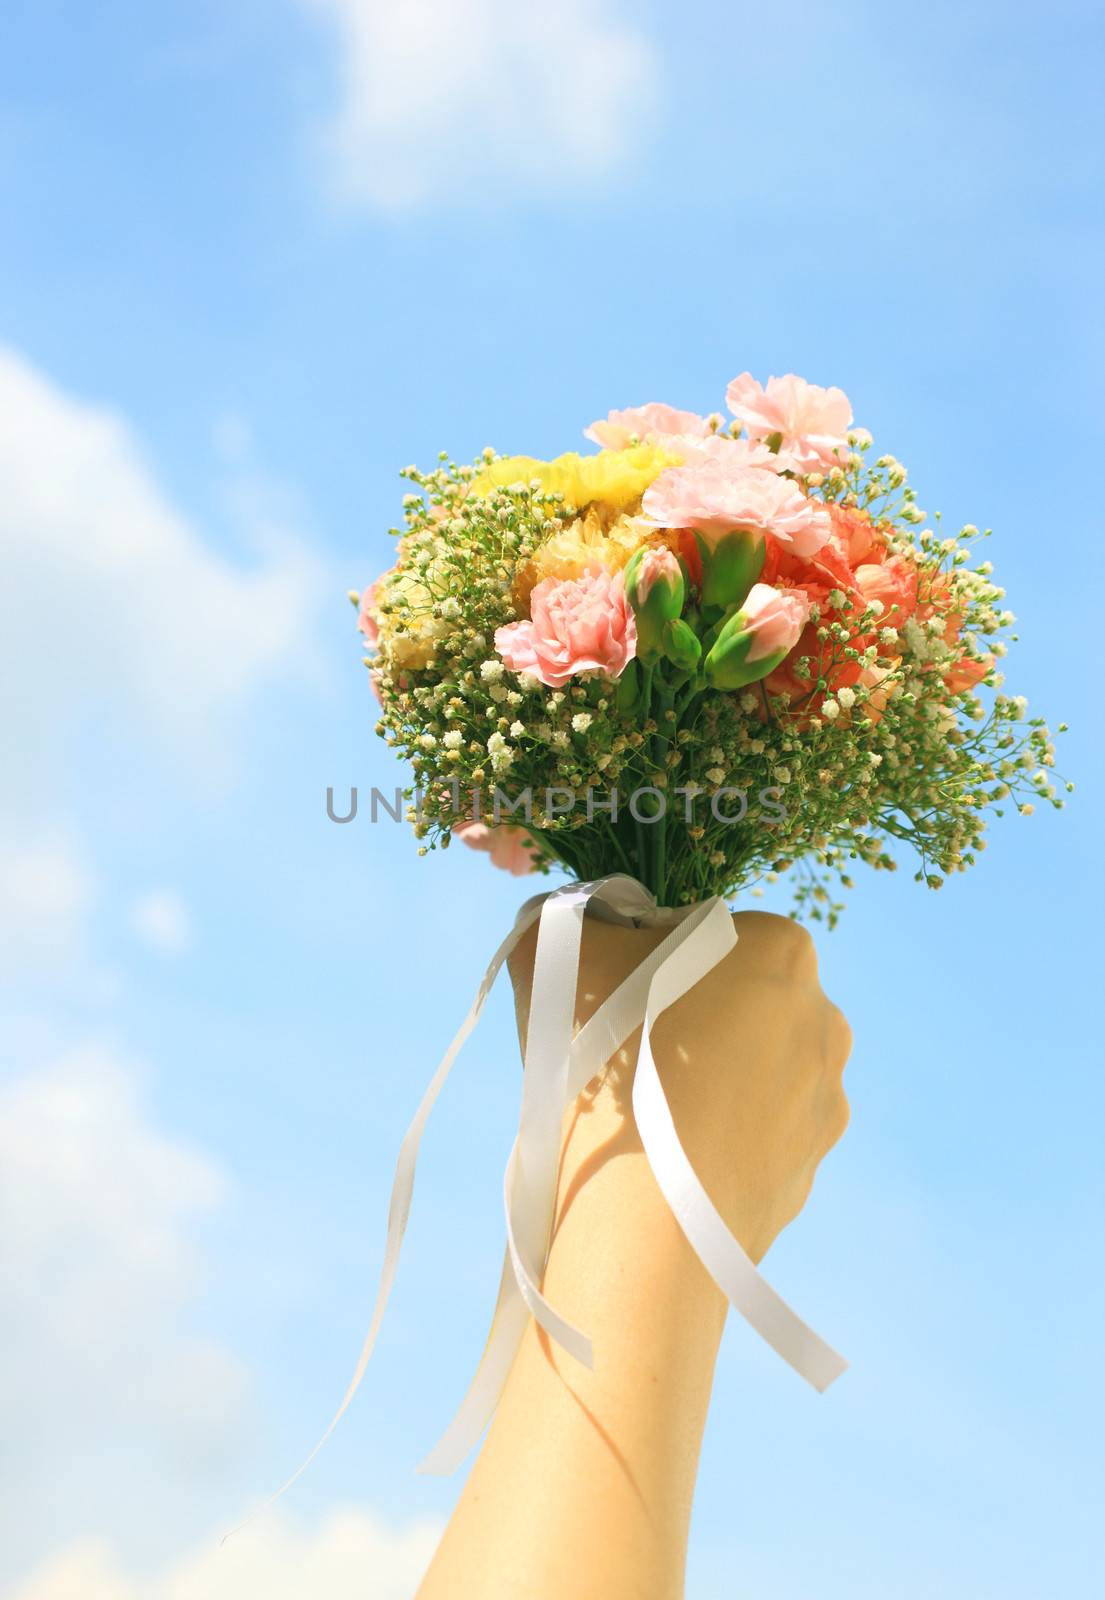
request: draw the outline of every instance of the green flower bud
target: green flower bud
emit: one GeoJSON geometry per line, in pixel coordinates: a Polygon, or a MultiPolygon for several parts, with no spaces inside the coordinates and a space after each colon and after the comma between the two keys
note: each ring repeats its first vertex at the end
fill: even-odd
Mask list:
{"type": "Polygon", "coordinates": [[[749,593],[742,608],[724,620],[706,657],[704,668],[707,680],[712,688],[731,691],[762,679],[777,667],[799,640],[809,608],[804,598],[790,591],[780,591],[758,583],[749,593]]]}
{"type": "Polygon", "coordinates": [[[635,614],[637,629],[637,657],[647,663],[655,661],[661,651],[661,641],[665,624],[680,617],[685,597],[685,582],[682,568],[676,556],[666,546],[646,546],[636,552],[625,569],[626,594],[635,614]]]}
{"type": "Polygon", "coordinates": [[[662,636],[662,646],[664,654],[681,671],[692,672],[697,668],[702,652],[702,647],[696,634],[686,622],[680,619],[674,619],[666,623],[662,636]]]}

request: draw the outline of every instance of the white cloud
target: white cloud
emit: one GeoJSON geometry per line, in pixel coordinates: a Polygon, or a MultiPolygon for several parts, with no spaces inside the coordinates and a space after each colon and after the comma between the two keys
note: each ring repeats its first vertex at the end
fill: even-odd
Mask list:
{"type": "Polygon", "coordinates": [[[544,183],[600,177],[626,160],[642,137],[653,102],[655,51],[636,23],[615,14],[620,8],[606,0],[561,0],[554,6],[501,0],[303,0],[329,18],[340,39],[340,102],[324,131],[323,144],[337,192],[347,200],[395,210],[416,205],[461,184],[471,189],[503,179],[544,183]]]}
{"type": "Polygon", "coordinates": [[[286,1520],[275,1518],[238,1534],[221,1547],[213,1540],[197,1553],[188,1554],[152,1577],[129,1574],[105,1541],[82,1543],[41,1565],[11,1591],[10,1600],[251,1600],[311,1600],[411,1600],[434,1550],[441,1529],[434,1523],[420,1522],[399,1531],[358,1509],[333,1511],[315,1531],[302,1530],[286,1520]]]}
{"type": "MultiPolygon", "coordinates": [[[[301,518],[253,463],[243,426],[230,432],[239,454],[212,487],[233,494],[232,511],[220,519],[246,553],[227,554],[175,503],[146,461],[132,427],[114,412],[66,393],[17,353],[0,346],[0,673],[7,688],[0,784],[0,967],[18,969],[0,1076],[0,1483],[5,1530],[0,1577],[95,1533],[132,1564],[188,1544],[217,1514],[237,1505],[254,1472],[261,1420],[252,1407],[250,1375],[232,1351],[198,1327],[203,1286],[202,1229],[223,1198],[225,1180],[213,1161],[158,1125],[144,1102],[141,1073],[109,1047],[60,1046],[80,1005],[118,993],[99,965],[93,914],[112,898],[114,872],[96,848],[98,819],[109,815],[114,843],[143,827],[167,840],[162,814],[182,774],[192,784],[231,774],[266,690],[315,671],[323,568],[293,533],[301,518]]],[[[192,928],[187,906],[156,877],[136,899],[116,906],[139,937],[167,952],[185,947],[192,928]]]]}
{"type": "Polygon", "coordinates": [[[191,945],[193,934],[192,921],[186,905],[178,895],[169,890],[153,890],[137,898],[131,906],[131,922],[139,938],[156,950],[165,954],[179,954],[191,945]]]}
{"type": "Polygon", "coordinates": [[[0,1409],[8,1441],[20,1441],[0,1462],[0,1498],[28,1551],[40,1548],[47,1528],[66,1529],[66,1513],[104,1518],[92,1526],[111,1526],[126,1510],[136,1482],[170,1502],[184,1479],[202,1479],[239,1452],[250,1425],[245,1372],[224,1347],[186,1328],[202,1279],[195,1227],[224,1197],[224,1178],[210,1160],[153,1125],[143,1104],[140,1073],[106,1049],[84,1047],[0,1086],[0,1199],[4,1244],[0,1260],[0,1409]]]}
{"type": "MultiPolygon", "coordinates": [[[[6,574],[0,597],[0,669],[8,686],[17,685],[6,706],[7,809],[24,812],[40,803],[46,784],[68,752],[95,748],[107,729],[122,728],[127,739],[174,750],[194,769],[219,770],[233,750],[242,719],[260,689],[282,673],[300,670],[311,657],[314,618],[321,591],[320,567],[299,541],[278,526],[249,530],[259,551],[249,564],[231,560],[211,546],[193,522],[172,504],[148,465],[131,427],[115,412],[64,393],[14,351],[0,349],[0,551],[6,574]]],[[[135,782],[123,772],[115,782],[135,782]]]]}
{"type": "Polygon", "coordinates": [[[94,896],[93,874],[71,840],[63,835],[27,837],[19,847],[0,838],[0,953],[6,960],[57,959],[74,952],[82,942],[86,918],[94,896]]]}

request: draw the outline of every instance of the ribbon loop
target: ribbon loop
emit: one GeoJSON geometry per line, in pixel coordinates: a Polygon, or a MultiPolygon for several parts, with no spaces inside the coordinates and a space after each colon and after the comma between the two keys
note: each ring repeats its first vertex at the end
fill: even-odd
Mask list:
{"type": "Polygon", "coordinates": [[[272,1500],[283,1494],[314,1459],[348,1408],[367,1368],[393,1284],[412,1198],[419,1145],[428,1116],[464,1043],[475,1027],[500,969],[528,928],[539,924],[518,1131],[503,1181],[507,1244],[495,1314],[478,1369],[453,1421],[419,1470],[447,1474],[464,1460],[492,1416],[531,1314],[564,1349],[589,1367],[593,1359],[590,1341],[551,1306],[540,1290],[554,1218],[562,1125],[565,1109],[639,1026],[642,1030],[632,1092],[633,1110],[648,1163],[685,1236],[727,1299],[799,1374],[821,1392],[847,1367],[843,1359],[816,1335],[764,1280],[709,1199],[680,1142],[653,1058],[650,1034],[655,1021],[734,948],[737,937],[729,910],[718,897],[678,913],[658,906],[649,891],[634,878],[618,874],[594,882],[574,884],[527,902],[492,959],[475,1000],[432,1078],[400,1147],[393,1183],[383,1264],[371,1323],[346,1395],[318,1444],[272,1500]],[[583,919],[587,907],[610,919],[636,926],[672,925],[666,936],[572,1038],[583,919]]]}

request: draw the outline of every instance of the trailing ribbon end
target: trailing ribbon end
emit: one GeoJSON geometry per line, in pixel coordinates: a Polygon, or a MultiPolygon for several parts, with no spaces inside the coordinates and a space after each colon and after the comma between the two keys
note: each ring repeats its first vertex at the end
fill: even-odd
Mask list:
{"type": "MultiPolygon", "coordinates": [[[[400,1146],[390,1196],[384,1257],[372,1318],[347,1391],[331,1421],[307,1457],[279,1489],[256,1509],[262,1510],[276,1503],[311,1465],[347,1411],[361,1383],[373,1351],[396,1273],[413,1196],[419,1146],[429,1115],[460,1052],[478,1022],[498,974],[522,936],[539,916],[541,901],[529,901],[519,912],[513,928],[494,953],[468,1012],[431,1079],[400,1146]]],[[[257,1514],[256,1510],[225,1538],[238,1531],[257,1514]]]]}
{"type": "Polygon", "coordinates": [[[276,1502],[311,1464],[348,1408],[368,1366],[394,1280],[411,1204],[419,1144],[430,1112],[508,956],[535,921],[538,932],[518,1134],[503,1178],[507,1242],[495,1314],[478,1370],[449,1428],[417,1469],[422,1473],[451,1474],[478,1442],[496,1407],[531,1315],[562,1348],[588,1368],[594,1363],[591,1342],[552,1307],[541,1291],[554,1220],[562,1122],[567,1106],[638,1027],[642,1030],[631,1100],[643,1148],[659,1187],[696,1254],[731,1303],[769,1344],[816,1389],[823,1392],[846,1368],[846,1362],[808,1327],[764,1280],[709,1200],[679,1140],[652,1054],[650,1033],[658,1015],[689,991],[734,948],[737,937],[730,912],[721,898],[701,902],[684,913],[657,906],[654,896],[638,880],[619,874],[589,883],[573,884],[527,902],[492,959],[475,1000],[432,1078],[400,1147],[393,1183],[383,1264],[371,1323],[349,1387],[334,1417],[307,1459],[265,1505],[276,1502]],[[584,913],[589,905],[636,926],[671,926],[665,938],[572,1037],[584,913]]]}

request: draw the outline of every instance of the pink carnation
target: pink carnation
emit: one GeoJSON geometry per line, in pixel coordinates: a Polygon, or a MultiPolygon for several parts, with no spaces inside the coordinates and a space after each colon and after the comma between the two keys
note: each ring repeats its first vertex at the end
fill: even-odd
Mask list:
{"type": "Polygon", "coordinates": [[[759,582],[753,586],[740,609],[745,631],[753,637],[746,659],[751,662],[762,659],[781,650],[788,651],[797,643],[809,614],[809,602],[805,595],[793,589],[777,590],[759,582]]]}
{"type": "Polygon", "coordinates": [[[357,625],[370,647],[375,647],[378,642],[378,627],[376,613],[378,601],[378,592],[381,580],[377,579],[362,592],[358,612],[357,625]]]}
{"type": "Polygon", "coordinates": [[[507,666],[517,672],[529,672],[550,687],[562,687],[573,675],[596,670],[617,678],[636,653],[636,623],[626,598],[623,574],[597,570],[569,580],[549,578],[537,583],[530,596],[530,619],[497,628],[494,646],[507,666]]]}
{"type": "Polygon", "coordinates": [[[635,439],[662,443],[667,435],[682,434],[698,437],[709,435],[709,423],[696,413],[677,409],[660,402],[652,402],[639,407],[610,411],[606,420],[597,421],[584,431],[585,437],[607,449],[623,449],[635,439]]]}
{"type": "Polygon", "coordinates": [[[792,457],[802,475],[840,463],[847,451],[846,435],[852,420],[851,404],[840,388],[820,388],[793,374],[770,378],[763,387],[747,371],[729,383],[726,403],[754,441],[781,435],[781,449],[792,457]]]}
{"type": "Polygon", "coordinates": [[[824,507],[806,497],[793,481],[753,467],[729,473],[711,462],[700,466],[667,469],[650,485],[643,496],[643,511],[658,527],[695,529],[710,544],[736,528],[769,535],[797,556],[811,556],[827,542],[831,531],[830,517],[824,507]]]}
{"type": "Polygon", "coordinates": [[[733,471],[751,468],[764,469],[778,474],[788,470],[796,470],[795,464],[786,452],[776,453],[760,442],[744,439],[735,439],[723,434],[709,434],[701,438],[688,435],[674,436],[664,440],[665,447],[682,456],[685,465],[699,465],[712,461],[722,470],[733,471]]]}
{"type": "Polygon", "coordinates": [[[537,859],[535,845],[523,829],[508,825],[492,827],[480,822],[470,820],[457,823],[451,832],[470,847],[490,854],[492,864],[516,876],[527,875],[535,870],[537,859]]]}

